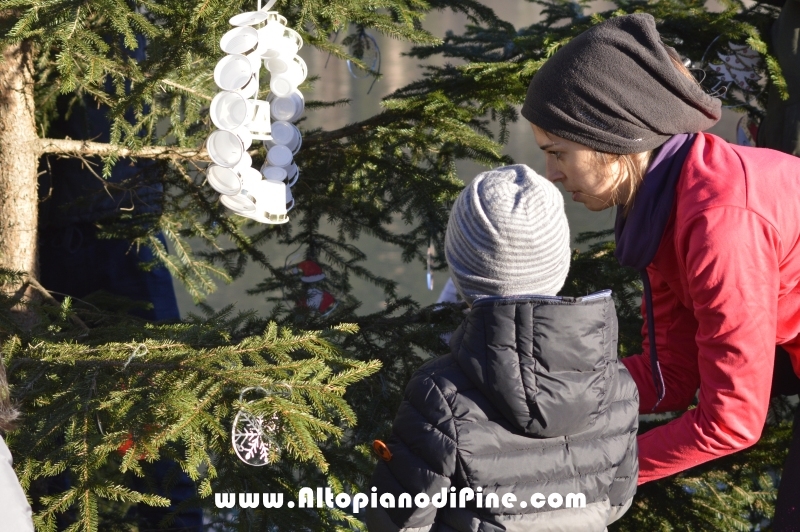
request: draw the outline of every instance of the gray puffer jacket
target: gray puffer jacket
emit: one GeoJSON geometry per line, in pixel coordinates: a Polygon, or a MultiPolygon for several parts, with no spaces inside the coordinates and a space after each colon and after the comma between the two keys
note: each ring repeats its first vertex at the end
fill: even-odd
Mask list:
{"type": "Polygon", "coordinates": [[[378,508],[367,508],[366,519],[369,532],[494,532],[603,531],[607,524],[619,518],[629,506],[636,489],[638,470],[636,433],[638,426],[638,393],[632,378],[617,358],[617,319],[610,290],[581,298],[527,297],[478,299],[451,341],[451,354],[427,362],[414,375],[408,385],[383,456],[376,467],[371,485],[377,488],[378,508]],[[423,492],[438,506],[400,505],[404,492],[414,497],[423,492]],[[584,494],[585,507],[569,494],[584,494]],[[465,505],[460,507],[462,489],[465,505]]]}

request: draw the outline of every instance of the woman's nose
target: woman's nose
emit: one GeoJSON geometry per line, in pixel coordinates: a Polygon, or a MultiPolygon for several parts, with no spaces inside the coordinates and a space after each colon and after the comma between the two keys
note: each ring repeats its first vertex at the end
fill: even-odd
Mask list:
{"type": "Polygon", "coordinates": [[[564,179],[565,177],[564,173],[557,168],[555,164],[548,162],[546,165],[546,173],[545,178],[554,183],[558,182],[564,179]]]}

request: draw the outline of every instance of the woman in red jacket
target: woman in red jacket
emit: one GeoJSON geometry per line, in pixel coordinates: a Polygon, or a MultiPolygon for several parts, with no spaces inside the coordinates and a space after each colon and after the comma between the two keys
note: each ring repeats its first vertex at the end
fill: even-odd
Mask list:
{"type": "MultiPolygon", "coordinates": [[[[644,286],[643,311],[645,319],[643,353],[623,360],[639,387],[641,412],[685,410],[699,392],[699,405],[671,422],[639,436],[640,483],[659,479],[753,445],[761,436],[771,395],[800,393],[800,234],[800,200],[787,201],[785,195],[800,192],[800,159],[776,151],[735,146],[703,131],[720,119],[721,102],[705,93],[681,64],[676,52],[662,44],[652,16],[641,14],[613,18],[579,35],[550,58],[533,78],[521,113],[531,122],[538,146],[546,152],[548,180],[562,183],[573,199],[594,212],[619,205],[615,229],[618,261],[641,272],[644,286]]],[[[773,531],[800,530],[800,419],[795,419],[793,444],[782,475],[773,531]]]]}

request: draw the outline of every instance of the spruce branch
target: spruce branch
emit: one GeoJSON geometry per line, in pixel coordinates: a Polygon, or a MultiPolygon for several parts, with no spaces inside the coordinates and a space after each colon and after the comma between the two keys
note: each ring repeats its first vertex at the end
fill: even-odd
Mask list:
{"type": "Polygon", "coordinates": [[[213,96],[208,95],[195,89],[191,88],[167,79],[160,79],[159,83],[178,89],[189,94],[191,94],[203,100],[209,101],[213,100],[213,96]]]}
{"type": "Polygon", "coordinates": [[[93,156],[108,157],[129,157],[151,159],[184,160],[189,159],[197,161],[211,161],[205,148],[198,149],[169,146],[146,146],[136,149],[126,147],[113,144],[78,140],[44,138],[39,140],[39,155],[54,154],[67,156],[71,155],[87,157],[93,156]]]}
{"type": "MultiPolygon", "coordinates": [[[[96,156],[102,157],[135,158],[162,160],[188,160],[196,162],[212,162],[205,147],[198,149],[173,146],[144,146],[137,148],[131,148],[114,144],[79,140],[65,139],[41,138],[39,142],[38,151],[40,155],[53,155],[89,157],[96,156]]],[[[307,147],[314,147],[328,144],[334,141],[362,134],[378,127],[390,124],[399,117],[395,113],[385,112],[370,118],[335,130],[314,132],[304,137],[303,145],[307,147]]],[[[259,149],[252,149],[250,155],[258,155],[259,149]]]]}

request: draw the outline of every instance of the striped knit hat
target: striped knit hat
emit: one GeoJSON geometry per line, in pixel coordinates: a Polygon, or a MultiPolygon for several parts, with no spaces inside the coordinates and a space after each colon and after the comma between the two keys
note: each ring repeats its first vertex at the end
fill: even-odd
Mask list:
{"type": "Polygon", "coordinates": [[[562,196],[554,185],[525,165],[513,165],[482,173],[460,193],[452,208],[445,239],[445,252],[454,283],[461,296],[470,303],[479,295],[556,295],[565,282],[570,262],[570,237],[562,196]]]}

